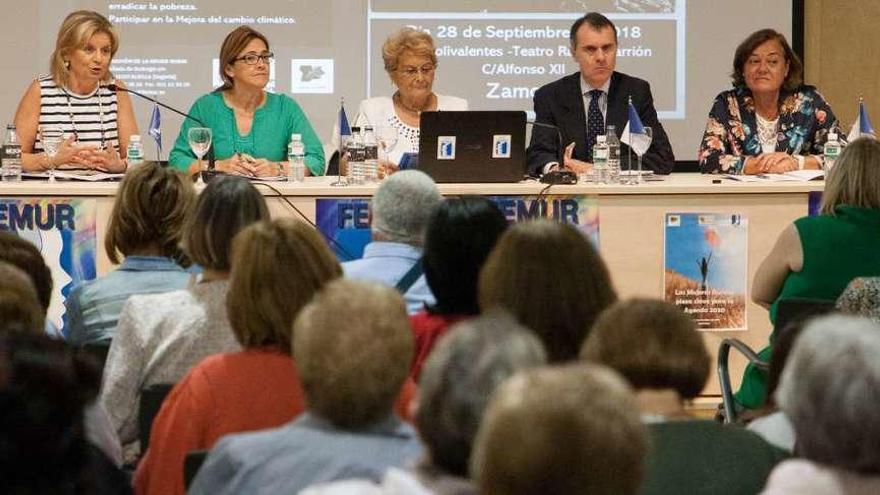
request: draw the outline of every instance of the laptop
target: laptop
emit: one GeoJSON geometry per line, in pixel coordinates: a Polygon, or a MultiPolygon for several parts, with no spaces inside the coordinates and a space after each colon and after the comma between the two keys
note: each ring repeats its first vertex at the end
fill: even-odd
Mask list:
{"type": "Polygon", "coordinates": [[[518,182],[522,180],[526,171],[525,140],[526,115],[524,111],[438,111],[421,113],[418,168],[439,183],[493,183],[518,182]]]}

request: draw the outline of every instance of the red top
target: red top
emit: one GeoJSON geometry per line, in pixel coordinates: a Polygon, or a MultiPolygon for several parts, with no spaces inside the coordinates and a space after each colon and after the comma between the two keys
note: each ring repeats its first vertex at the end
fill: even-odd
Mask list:
{"type": "MultiPolygon", "coordinates": [[[[152,427],[149,448],[138,466],[133,483],[136,494],[184,494],[183,463],[187,452],[194,450],[209,449],[225,434],[277,427],[288,422],[305,410],[305,400],[295,364],[291,357],[272,348],[253,348],[238,352],[210,356],[199,363],[175,386],[164,401],[152,427]]],[[[409,405],[416,392],[415,384],[410,380],[406,381],[394,409],[405,419],[410,420],[409,405]]]]}
{"type": "Polygon", "coordinates": [[[448,315],[432,314],[426,311],[421,311],[410,316],[410,323],[414,334],[415,344],[415,350],[411,373],[412,378],[418,383],[421,370],[431,351],[439,338],[445,334],[449,327],[456,323],[469,317],[466,315],[448,315]]]}

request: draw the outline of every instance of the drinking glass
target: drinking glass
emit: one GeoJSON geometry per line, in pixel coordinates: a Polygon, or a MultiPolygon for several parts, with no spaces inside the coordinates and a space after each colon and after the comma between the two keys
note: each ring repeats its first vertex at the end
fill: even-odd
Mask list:
{"type": "Polygon", "coordinates": [[[64,138],[63,132],[60,127],[49,125],[41,126],[39,131],[41,144],[47,157],[47,162],[49,178],[49,182],[55,182],[55,166],[53,160],[60,148],[64,138]]]}
{"type": "MultiPolygon", "coordinates": [[[[638,184],[643,182],[642,175],[642,154],[637,154],[638,158],[637,164],[638,168],[634,183],[638,184]]],[[[644,126],[644,130],[646,135],[648,139],[648,147],[652,141],[652,128],[648,126],[644,126]]]]}
{"type": "Polygon", "coordinates": [[[204,182],[202,178],[202,159],[209,150],[212,142],[212,131],[210,128],[202,127],[194,127],[189,129],[188,134],[188,142],[191,149],[198,159],[198,183],[203,184],[204,182]]]}

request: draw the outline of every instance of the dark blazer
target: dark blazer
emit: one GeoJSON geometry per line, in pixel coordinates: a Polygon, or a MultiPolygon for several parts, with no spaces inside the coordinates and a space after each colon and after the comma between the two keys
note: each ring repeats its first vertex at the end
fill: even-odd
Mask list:
{"type": "MultiPolygon", "coordinates": [[[[645,81],[615,71],[612,75],[607,99],[606,125],[615,125],[619,137],[628,121],[628,97],[632,95],[633,103],[644,125],[652,127],[653,135],[652,145],[642,160],[643,169],[669,175],[674,165],[674,155],[667,136],[657,117],[649,84],[645,81]]],[[[575,142],[573,157],[583,161],[592,162],[586,151],[586,118],[580,84],[580,73],[578,72],[543,86],[534,94],[534,107],[537,122],[555,125],[561,130],[563,149],[568,143],[575,142]]],[[[527,153],[529,174],[540,175],[545,164],[559,160],[560,153],[556,131],[534,125],[527,153]]],[[[628,166],[629,147],[621,142],[621,162],[624,167],[628,166]]]]}

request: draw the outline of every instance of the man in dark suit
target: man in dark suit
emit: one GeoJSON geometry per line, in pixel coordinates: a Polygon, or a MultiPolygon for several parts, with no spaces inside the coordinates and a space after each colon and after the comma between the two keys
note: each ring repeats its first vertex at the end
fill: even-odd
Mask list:
{"type": "MultiPolygon", "coordinates": [[[[616,125],[616,133],[620,136],[628,120],[628,101],[630,97],[644,125],[652,127],[653,141],[642,162],[644,169],[664,174],[671,173],[674,163],[674,156],[667,136],[657,117],[649,84],[643,80],[615,71],[617,44],[617,30],[609,19],[598,13],[587,13],[572,25],[570,36],[572,54],[580,68],[578,72],[543,86],[534,94],[534,107],[537,122],[557,126],[561,134],[563,150],[560,157],[559,138],[554,129],[535,126],[527,152],[529,172],[536,176],[561,167],[579,173],[592,169],[592,149],[598,135],[605,135],[607,125],[616,125]]],[[[626,145],[621,143],[621,161],[626,168],[629,153],[626,145]]]]}

